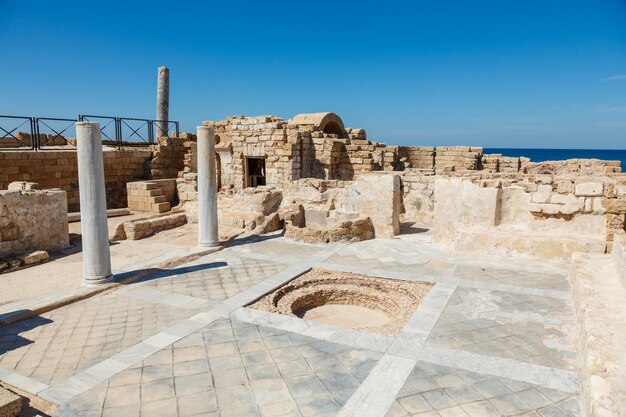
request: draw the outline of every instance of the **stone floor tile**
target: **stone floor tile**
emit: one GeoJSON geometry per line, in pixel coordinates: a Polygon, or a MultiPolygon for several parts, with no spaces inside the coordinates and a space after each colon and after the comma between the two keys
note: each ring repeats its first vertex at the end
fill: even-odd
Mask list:
{"type": "Polygon", "coordinates": [[[177,402],[175,398],[171,398],[147,403],[143,403],[141,406],[141,417],[170,417],[178,415],[177,402]]]}
{"type": "Polygon", "coordinates": [[[217,411],[217,402],[214,391],[211,390],[188,395],[177,396],[178,410],[180,416],[194,416],[200,414],[213,412],[217,411]]]}

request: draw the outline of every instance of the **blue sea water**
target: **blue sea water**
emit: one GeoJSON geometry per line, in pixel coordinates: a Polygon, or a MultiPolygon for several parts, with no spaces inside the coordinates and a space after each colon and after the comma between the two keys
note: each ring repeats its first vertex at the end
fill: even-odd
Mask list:
{"type": "Polygon", "coordinates": [[[622,169],[626,171],[626,150],[582,149],[539,149],[507,148],[484,148],[482,153],[487,154],[495,153],[516,157],[522,156],[530,158],[534,162],[538,162],[579,158],[589,159],[616,160],[621,161],[622,169]]]}

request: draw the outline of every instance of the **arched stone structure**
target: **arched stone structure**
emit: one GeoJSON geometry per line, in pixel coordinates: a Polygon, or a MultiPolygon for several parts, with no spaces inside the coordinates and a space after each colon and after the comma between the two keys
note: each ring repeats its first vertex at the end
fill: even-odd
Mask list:
{"type": "Polygon", "coordinates": [[[320,130],[325,133],[330,134],[336,134],[341,138],[346,137],[347,135],[344,124],[340,117],[336,114],[331,112],[321,112],[317,113],[310,113],[295,115],[290,121],[291,124],[314,126],[316,130],[320,130]]]}

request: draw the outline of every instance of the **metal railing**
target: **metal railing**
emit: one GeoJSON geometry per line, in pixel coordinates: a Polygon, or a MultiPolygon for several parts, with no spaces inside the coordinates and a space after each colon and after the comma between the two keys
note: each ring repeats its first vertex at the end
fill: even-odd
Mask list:
{"type": "Polygon", "coordinates": [[[34,118],[34,134],[36,149],[45,149],[51,147],[72,145],[68,140],[68,138],[76,138],[76,133],[75,124],[77,120],[75,119],[57,118],[34,118]]]}
{"type": "Polygon", "coordinates": [[[30,117],[0,115],[0,149],[25,148],[35,149],[35,141],[33,141],[35,128],[34,127],[34,118],[30,117]],[[22,132],[22,130],[27,130],[27,132],[22,132]]]}
{"type": "Polygon", "coordinates": [[[120,147],[125,145],[154,144],[157,138],[163,136],[168,136],[172,133],[180,134],[178,121],[169,121],[157,120],[80,114],[78,119],[17,116],[0,115],[0,149],[26,149],[43,150],[61,146],[72,145],[76,142],[67,140],[76,136],[75,121],[88,121],[99,122],[102,135],[103,143],[120,147]],[[165,131],[161,132],[162,126],[165,126],[165,131]]]}

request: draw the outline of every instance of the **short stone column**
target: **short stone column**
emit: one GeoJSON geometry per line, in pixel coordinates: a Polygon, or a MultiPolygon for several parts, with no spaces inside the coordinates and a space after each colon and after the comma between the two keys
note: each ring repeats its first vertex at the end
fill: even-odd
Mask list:
{"type": "Polygon", "coordinates": [[[219,245],[218,227],[217,196],[216,165],[214,128],[207,126],[197,126],[197,165],[198,177],[197,181],[198,191],[198,210],[199,246],[204,247],[214,247],[219,245]]]}
{"type": "Polygon", "coordinates": [[[105,185],[101,132],[99,123],[87,122],[76,122],[78,170],[81,222],[83,262],[84,269],[83,278],[83,286],[89,286],[102,284],[112,280],[110,252],[108,233],[105,185]]]}
{"type": "Polygon", "coordinates": [[[168,125],[167,121],[169,120],[169,69],[164,66],[158,67],[157,96],[157,103],[156,116],[157,120],[155,130],[156,139],[162,136],[168,136],[168,125]]]}

